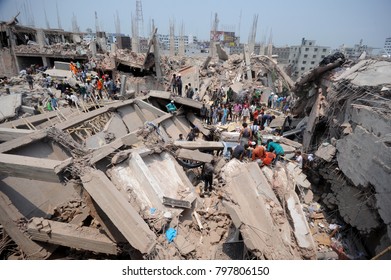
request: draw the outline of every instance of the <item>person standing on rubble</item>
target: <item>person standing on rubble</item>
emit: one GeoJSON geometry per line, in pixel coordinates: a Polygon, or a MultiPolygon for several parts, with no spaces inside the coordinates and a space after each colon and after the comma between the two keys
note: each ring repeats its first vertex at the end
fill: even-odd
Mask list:
{"type": "Polygon", "coordinates": [[[203,103],[201,108],[200,111],[200,116],[202,120],[202,122],[206,122],[207,120],[207,108],[205,107],[205,103],[203,103]]]}
{"type": "Polygon", "coordinates": [[[94,89],[91,83],[91,81],[89,77],[87,80],[87,84],[85,85],[86,91],[86,98],[91,97],[89,96],[94,96],[93,91],[94,93],[94,89]]]}
{"type": "Polygon", "coordinates": [[[52,94],[50,94],[50,103],[52,110],[54,110],[58,109],[58,101],[56,97],[52,94]]]}
{"type": "Polygon", "coordinates": [[[29,86],[30,91],[31,90],[33,90],[33,76],[31,74],[27,74],[26,79],[27,82],[29,86]]]}
{"type": "Polygon", "coordinates": [[[103,85],[103,80],[101,79],[98,78],[100,77],[96,77],[97,81],[96,82],[96,86],[97,94],[99,99],[103,99],[102,93],[103,85]]]}
{"type": "Polygon", "coordinates": [[[250,128],[248,128],[248,124],[245,122],[243,122],[242,127],[243,127],[240,133],[239,137],[239,141],[240,145],[244,146],[244,145],[248,144],[249,140],[252,136],[252,132],[250,128]]]}
{"type": "Polygon", "coordinates": [[[209,111],[208,109],[207,122],[209,125],[213,124],[213,118],[214,106],[210,106],[209,111]]]}
{"type": "Polygon", "coordinates": [[[233,108],[233,121],[236,122],[239,120],[239,116],[241,109],[241,105],[238,103],[236,103],[233,108]]]}
{"type": "Polygon", "coordinates": [[[187,98],[192,99],[193,99],[194,94],[194,90],[191,85],[191,83],[189,83],[188,86],[187,93],[186,91],[187,98]]]}
{"type": "Polygon", "coordinates": [[[170,88],[174,96],[175,95],[178,93],[177,88],[177,77],[175,73],[172,76],[171,82],[170,84],[170,88]]]}
{"type": "Polygon", "coordinates": [[[298,152],[297,150],[295,154],[296,154],[295,162],[296,161],[300,168],[301,170],[303,167],[303,159],[302,154],[300,150],[298,150],[298,152]]]}
{"type": "Polygon", "coordinates": [[[272,108],[272,101],[274,93],[272,91],[268,98],[268,103],[267,107],[270,108],[272,108]]]}
{"type": "Polygon", "coordinates": [[[274,94],[272,98],[272,108],[275,109],[276,109],[277,106],[277,102],[278,98],[279,98],[277,94],[274,94]]]}
{"type": "Polygon", "coordinates": [[[194,129],[193,127],[187,136],[186,140],[189,141],[195,141],[196,137],[196,134],[194,129]]]}
{"type": "Polygon", "coordinates": [[[230,86],[227,92],[227,102],[229,103],[233,101],[233,95],[234,93],[231,87],[230,86]]]}
{"type": "Polygon", "coordinates": [[[215,161],[213,160],[209,163],[205,163],[203,166],[202,173],[202,177],[204,181],[204,193],[211,193],[213,190],[213,179],[214,167],[215,161]]]}
{"type": "Polygon", "coordinates": [[[182,85],[183,87],[182,83],[181,74],[179,74],[177,75],[176,84],[177,88],[178,96],[182,97],[182,85]]]}
{"type": "Polygon", "coordinates": [[[245,105],[242,111],[243,122],[247,122],[247,121],[250,117],[250,111],[247,105],[245,105]]]}
{"type": "Polygon", "coordinates": [[[227,123],[228,111],[227,105],[223,105],[223,113],[221,121],[222,125],[225,125],[227,123]]]}
{"type": "Polygon", "coordinates": [[[218,120],[218,109],[215,105],[213,108],[212,119],[213,117],[213,123],[214,125],[217,124],[218,120]]]}

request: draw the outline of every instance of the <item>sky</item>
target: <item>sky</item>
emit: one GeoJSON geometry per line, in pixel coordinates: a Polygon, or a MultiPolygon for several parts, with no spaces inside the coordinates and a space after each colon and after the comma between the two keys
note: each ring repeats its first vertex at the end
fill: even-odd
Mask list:
{"type": "MultiPolygon", "coordinates": [[[[301,39],[316,40],[317,45],[337,48],[343,44],[351,47],[363,40],[363,44],[373,47],[384,48],[385,38],[391,37],[391,0],[264,0],[198,0],[194,1],[182,0],[141,0],[143,21],[142,35],[146,37],[150,34],[152,19],[160,34],[169,34],[170,21],[175,23],[175,34],[179,36],[179,31],[183,23],[184,34],[197,36],[199,40],[208,40],[214,14],[218,15],[220,30],[235,31],[242,43],[247,41],[253,22],[254,16],[258,15],[256,42],[268,42],[270,35],[274,45],[280,47],[288,45],[300,45],[301,39]]],[[[27,25],[32,22],[38,27],[46,28],[45,11],[51,28],[58,28],[56,4],[59,10],[61,27],[66,30],[71,31],[73,13],[77,18],[78,25],[83,32],[88,28],[95,30],[95,11],[97,12],[99,29],[111,33],[116,31],[115,24],[115,15],[119,13],[121,33],[131,34],[131,15],[136,15],[136,0],[15,0],[0,0],[0,21],[7,21],[20,12],[18,19],[22,25],[27,25]]]]}

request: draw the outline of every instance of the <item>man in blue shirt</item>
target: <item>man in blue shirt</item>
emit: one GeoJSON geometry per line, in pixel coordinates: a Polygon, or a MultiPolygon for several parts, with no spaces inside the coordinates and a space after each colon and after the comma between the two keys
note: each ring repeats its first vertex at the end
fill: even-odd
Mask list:
{"type": "Polygon", "coordinates": [[[177,109],[174,103],[174,100],[171,101],[171,102],[166,105],[167,110],[169,113],[173,113],[176,112],[177,109]]]}
{"type": "Polygon", "coordinates": [[[267,150],[268,152],[272,152],[276,154],[276,157],[273,163],[273,164],[277,162],[279,160],[280,156],[284,156],[285,153],[284,150],[281,145],[275,142],[273,142],[270,138],[267,142],[267,150]]]}

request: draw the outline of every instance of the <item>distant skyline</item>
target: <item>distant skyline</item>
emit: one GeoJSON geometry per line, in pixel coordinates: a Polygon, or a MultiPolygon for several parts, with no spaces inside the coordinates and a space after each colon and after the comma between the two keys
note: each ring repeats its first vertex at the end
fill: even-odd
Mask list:
{"type": "MultiPolygon", "coordinates": [[[[299,45],[302,38],[316,40],[316,44],[322,46],[329,46],[334,49],[343,44],[351,47],[363,40],[364,45],[383,49],[385,38],[391,37],[391,0],[329,0],[325,1],[305,0],[275,0],[271,1],[255,0],[234,1],[230,0],[200,0],[196,1],[174,0],[142,0],[143,24],[141,35],[147,37],[150,32],[152,19],[160,34],[169,34],[169,24],[172,20],[175,24],[175,34],[178,35],[183,22],[185,35],[195,35],[200,40],[208,40],[214,14],[218,13],[219,23],[219,29],[229,29],[239,35],[242,43],[247,42],[254,16],[258,13],[258,20],[256,42],[268,42],[271,33],[274,45],[279,47],[287,45],[299,45]]],[[[33,22],[35,27],[46,28],[45,11],[50,28],[58,28],[57,12],[56,5],[58,6],[61,26],[64,30],[71,31],[73,13],[76,17],[78,25],[83,33],[88,27],[95,31],[95,10],[97,13],[100,30],[115,34],[115,19],[117,12],[120,19],[121,33],[131,34],[131,15],[136,16],[136,0],[127,1],[115,0],[106,1],[96,0],[92,1],[88,0],[0,0],[0,21],[8,21],[20,11],[18,19],[23,26],[33,22]]]]}

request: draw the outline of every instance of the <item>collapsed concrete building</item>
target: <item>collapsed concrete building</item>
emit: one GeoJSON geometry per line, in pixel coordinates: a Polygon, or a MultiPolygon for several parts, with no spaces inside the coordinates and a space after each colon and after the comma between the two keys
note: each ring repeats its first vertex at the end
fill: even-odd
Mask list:
{"type": "Polygon", "coordinates": [[[387,258],[389,258],[390,234],[390,226],[389,185],[391,161],[390,136],[391,129],[390,100],[391,95],[390,86],[391,60],[363,60],[354,65],[349,64],[338,67],[342,64],[340,60],[319,68],[297,82],[301,98],[295,109],[298,114],[306,117],[307,124],[303,137],[303,147],[307,152],[315,154],[316,158],[311,169],[307,174],[314,188],[318,190],[321,200],[327,208],[338,213],[343,221],[354,229],[354,234],[358,235],[365,248],[360,249],[360,253],[375,256],[383,251],[388,252],[387,258]]]}
{"type": "MultiPolygon", "coordinates": [[[[125,77],[122,92],[133,92],[120,100],[88,104],[81,108],[63,107],[55,111],[29,116],[25,102],[32,93],[25,92],[2,96],[0,134],[0,223],[2,231],[1,258],[16,259],[97,258],[162,259],[317,259],[370,258],[379,254],[384,258],[390,258],[385,251],[390,245],[390,209],[387,205],[390,173],[390,88],[389,61],[362,61],[348,69],[340,60],[315,69],[294,83],[272,59],[266,56],[252,56],[248,53],[228,56],[218,47],[217,57],[204,59],[159,56],[154,30],[150,40],[150,50],[144,54],[113,48],[110,52],[88,47],[82,59],[93,59],[97,69],[118,78],[125,77]],[[291,158],[297,149],[315,155],[313,161],[308,160],[309,168],[300,169],[294,161],[287,160],[271,168],[224,157],[226,146],[236,141],[238,124],[223,126],[204,125],[199,118],[200,100],[206,103],[213,99],[213,89],[233,88],[236,98],[252,93],[255,88],[262,90],[261,102],[266,103],[271,92],[294,94],[299,97],[292,114],[305,125],[278,137],[286,152],[286,159],[291,158]],[[174,96],[168,91],[172,73],[181,73],[184,83],[190,83],[199,89],[199,100],[174,96]],[[202,197],[201,165],[217,158],[213,195],[202,197]],[[195,125],[200,129],[201,135],[196,141],[176,141],[179,134],[187,135],[195,125]],[[176,114],[167,113],[166,106],[172,99],[178,107],[176,114]]],[[[37,45],[2,45],[3,57],[21,61],[19,54],[35,53],[42,57],[54,48],[44,43],[37,50],[37,45]]],[[[2,32],[11,38],[15,32],[36,32],[11,24],[3,24],[2,32]]],[[[273,126],[282,126],[286,118],[277,117],[273,126]]],[[[264,139],[276,137],[265,133],[264,139]]],[[[50,31],[44,32],[44,42],[50,31]]],[[[65,43],[59,42],[62,51],[65,43]]]]}

